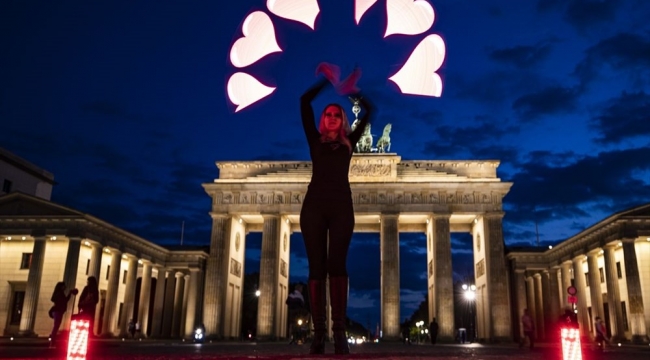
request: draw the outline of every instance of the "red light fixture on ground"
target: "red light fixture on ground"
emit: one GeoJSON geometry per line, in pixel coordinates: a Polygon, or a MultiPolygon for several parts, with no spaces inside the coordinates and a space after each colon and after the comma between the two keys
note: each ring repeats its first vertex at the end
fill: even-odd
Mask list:
{"type": "Polygon", "coordinates": [[[85,360],[86,358],[88,347],[88,341],[90,322],[86,319],[74,319],[71,321],[68,345],[67,360],[85,360]]]}
{"type": "Polygon", "coordinates": [[[581,348],[580,337],[580,332],[578,328],[561,328],[561,338],[562,348],[563,360],[582,360],[581,348]]]}

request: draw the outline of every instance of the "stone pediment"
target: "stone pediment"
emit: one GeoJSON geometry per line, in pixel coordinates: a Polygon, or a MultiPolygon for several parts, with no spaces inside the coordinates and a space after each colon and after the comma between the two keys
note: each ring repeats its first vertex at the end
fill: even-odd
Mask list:
{"type": "Polygon", "coordinates": [[[650,217],[650,203],[648,203],[622,212],[618,214],[618,217],[650,217]]]}
{"type": "Polygon", "coordinates": [[[0,197],[0,216],[27,216],[32,217],[47,216],[66,216],[73,217],[84,216],[84,214],[75,210],[62,206],[40,198],[31,196],[23,193],[16,192],[0,197]]]}

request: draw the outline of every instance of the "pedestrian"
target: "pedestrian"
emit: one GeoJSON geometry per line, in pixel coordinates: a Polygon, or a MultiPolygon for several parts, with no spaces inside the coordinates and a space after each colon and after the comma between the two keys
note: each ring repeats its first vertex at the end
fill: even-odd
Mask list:
{"type": "Polygon", "coordinates": [[[529,344],[529,348],[532,349],[534,348],[534,330],[535,328],[533,319],[530,314],[528,309],[524,309],[524,312],[521,318],[521,321],[524,335],[520,342],[520,347],[524,346],[526,338],[528,338],[529,344]]]}
{"type": "Polygon", "coordinates": [[[355,83],[361,75],[360,69],[355,69],[349,77],[342,82],[338,81],[339,69],[334,65],[323,63],[317,67],[317,74],[322,73],[325,77],[305,92],[300,98],[302,123],[309,146],[312,163],[312,174],[300,213],[300,225],[307,253],[309,268],[309,279],[308,283],[310,307],[314,329],[314,334],[309,354],[323,354],[325,347],[326,323],[326,281],[329,275],[329,289],[331,309],[332,329],[336,354],[349,354],[349,349],[345,328],[348,290],[348,276],[346,265],[348,250],[355,224],[351,190],[349,180],[349,171],[353,150],[370,118],[371,108],[366,98],[358,96],[365,111],[354,131],[350,132],[350,126],[343,108],[337,104],[327,105],[321,114],[318,129],[316,125],[312,102],[328,84],[334,85],[339,94],[346,95],[359,93],[355,83]]]}
{"type": "Polygon", "coordinates": [[[132,340],[134,338],[136,330],[136,325],[133,319],[131,318],[128,324],[128,331],[131,336],[132,340]]]}
{"type": "Polygon", "coordinates": [[[66,292],[66,286],[64,282],[58,282],[55,286],[51,299],[54,304],[49,312],[54,321],[52,330],[50,334],[50,338],[53,345],[55,341],[64,315],[67,310],[69,301],[72,295],[76,295],[78,292],[77,288],[71,290],[67,295],[66,292]]]}
{"type": "Polygon", "coordinates": [[[288,306],[289,329],[290,329],[291,340],[289,344],[293,344],[298,342],[298,340],[302,340],[300,335],[300,329],[302,324],[297,324],[297,322],[304,313],[305,309],[305,305],[304,298],[302,294],[303,287],[302,284],[296,284],[292,293],[290,293],[285,302],[288,306]]]}
{"type": "Polygon", "coordinates": [[[599,317],[596,317],[595,319],[596,341],[598,348],[600,351],[604,351],[605,345],[605,343],[609,341],[609,339],[607,335],[607,330],[603,320],[599,317]]]}
{"type": "Polygon", "coordinates": [[[436,343],[438,332],[438,330],[439,326],[435,317],[434,317],[432,321],[429,325],[429,332],[431,340],[431,344],[433,345],[437,344],[436,343]]]}
{"type": "Polygon", "coordinates": [[[87,285],[84,287],[80,296],[78,306],[80,314],[89,321],[89,337],[94,337],[94,324],[96,307],[99,300],[99,293],[97,279],[93,276],[87,277],[87,285]]]}

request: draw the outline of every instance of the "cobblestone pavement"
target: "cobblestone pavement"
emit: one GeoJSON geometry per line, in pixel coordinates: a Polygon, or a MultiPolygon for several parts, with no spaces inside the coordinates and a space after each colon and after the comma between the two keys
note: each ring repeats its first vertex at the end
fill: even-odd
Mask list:
{"type": "MultiPolygon", "coordinates": [[[[535,349],[520,348],[514,344],[492,344],[488,345],[472,344],[411,345],[389,343],[356,345],[351,347],[351,356],[333,356],[333,345],[327,344],[325,355],[308,355],[308,345],[289,345],[285,343],[260,343],[226,342],[195,344],[177,342],[153,341],[141,341],[97,340],[92,343],[88,359],[93,360],[105,360],[124,359],[147,360],[181,359],[196,360],[210,359],[219,360],[240,360],[263,359],[267,360],[294,359],[371,359],[392,360],[465,359],[488,360],[511,359],[542,360],[562,359],[559,346],[554,344],[541,344],[535,349]]],[[[50,349],[46,340],[22,340],[13,342],[3,339],[0,343],[0,359],[65,359],[65,345],[50,349]]],[[[619,347],[613,347],[599,353],[587,345],[583,350],[583,360],[650,360],[650,346],[630,345],[623,345],[619,347]]]]}

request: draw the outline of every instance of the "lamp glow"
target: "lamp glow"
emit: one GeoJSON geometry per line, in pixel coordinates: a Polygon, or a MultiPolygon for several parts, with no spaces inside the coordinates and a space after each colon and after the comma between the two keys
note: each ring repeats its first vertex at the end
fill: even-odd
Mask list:
{"type": "Polygon", "coordinates": [[[434,11],[430,3],[424,0],[386,0],[387,21],[388,19],[384,38],[394,34],[415,35],[423,33],[430,29],[433,24],[435,16],[434,11]]]}
{"type": "Polygon", "coordinates": [[[389,79],[397,85],[402,93],[407,94],[430,96],[440,97],[442,92],[442,81],[439,75],[435,73],[440,67],[444,61],[446,49],[443,39],[439,35],[433,34],[428,36],[419,43],[401,69],[389,79]]]}
{"type": "Polygon", "coordinates": [[[233,104],[237,105],[235,112],[237,112],[271,94],[276,88],[267,86],[261,83],[254,77],[246,73],[239,72],[232,75],[228,81],[227,88],[228,97],[233,104]]]}

